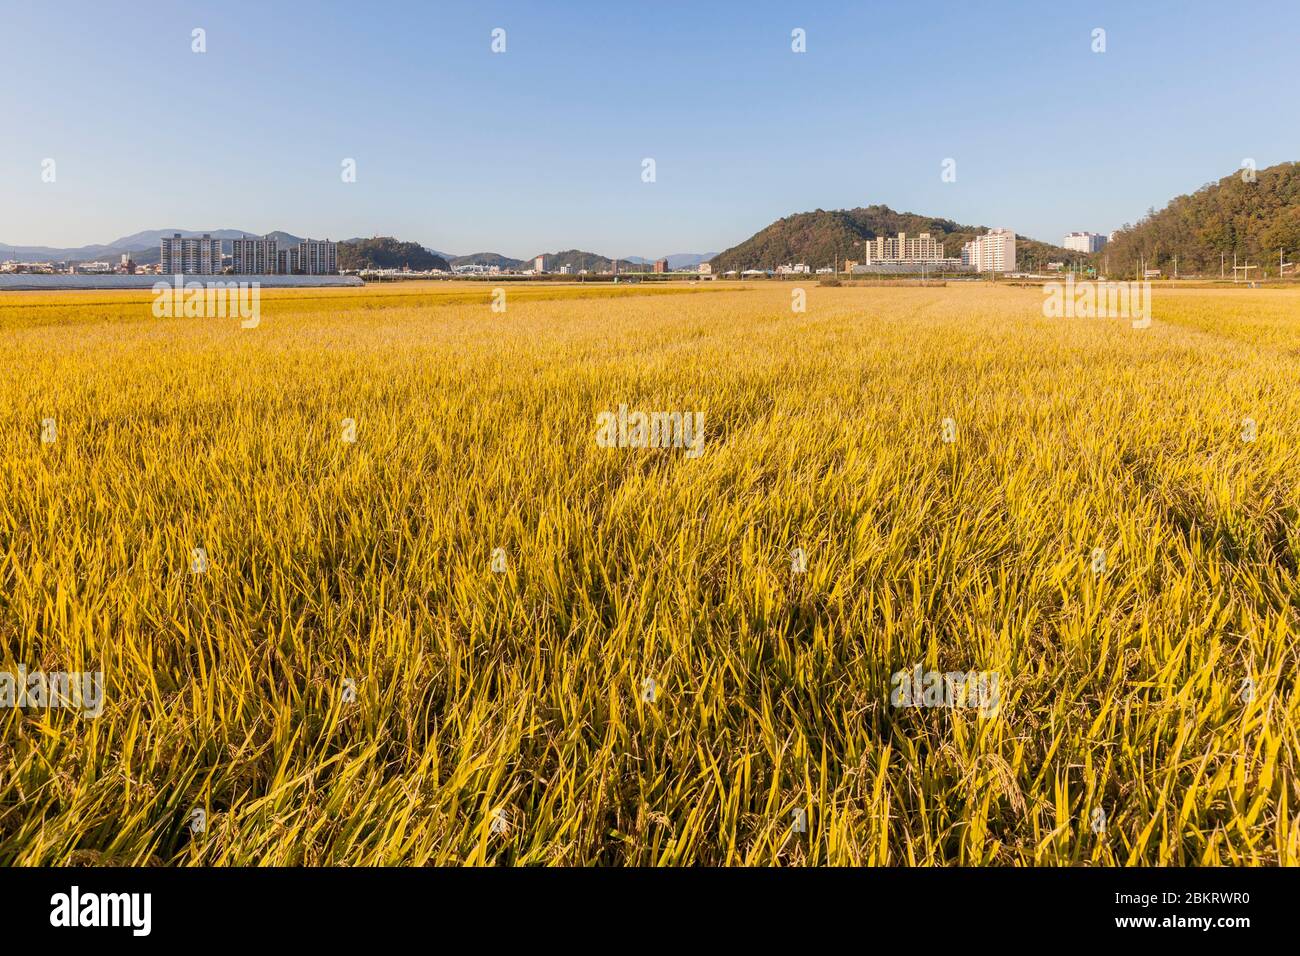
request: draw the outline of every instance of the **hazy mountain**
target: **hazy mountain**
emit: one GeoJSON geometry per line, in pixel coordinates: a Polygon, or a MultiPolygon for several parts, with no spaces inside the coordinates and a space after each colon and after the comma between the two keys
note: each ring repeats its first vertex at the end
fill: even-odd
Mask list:
{"type": "MultiPolygon", "coordinates": [[[[596,273],[612,270],[614,260],[594,253],[580,250],[566,250],[552,253],[543,253],[545,269],[549,272],[558,272],[562,266],[570,266],[575,275],[583,269],[596,273]]],[[[640,271],[641,265],[629,266],[629,260],[619,259],[619,271],[630,270],[640,271]]],[[[524,261],[524,268],[531,268],[534,257],[524,261]]]]}
{"type": "Polygon", "coordinates": [[[672,270],[691,268],[697,266],[703,262],[707,262],[714,258],[719,253],[712,252],[703,254],[689,253],[672,254],[667,256],[668,266],[672,270]]]}
{"type": "Polygon", "coordinates": [[[116,240],[109,245],[113,247],[128,249],[140,249],[159,245],[161,238],[170,237],[179,232],[184,238],[199,237],[205,235],[224,240],[228,240],[250,236],[257,236],[262,234],[243,230],[224,229],[210,230],[189,230],[172,228],[142,231],[116,240]]]}
{"type": "MultiPolygon", "coordinates": [[[[130,254],[135,261],[142,264],[151,264],[160,260],[160,239],[179,233],[186,238],[207,235],[222,240],[223,251],[228,253],[231,249],[229,240],[262,234],[247,230],[220,229],[212,230],[190,230],[170,228],[143,231],[119,238],[109,243],[75,247],[11,246],[0,242],[0,260],[9,259],[20,261],[76,261],[115,260],[123,254],[130,254]]],[[[268,234],[285,244],[295,245],[302,241],[300,237],[279,231],[268,234]]]]}
{"type": "MultiPolygon", "coordinates": [[[[265,235],[265,238],[269,238],[277,240],[281,245],[288,246],[293,246],[299,244],[303,241],[304,237],[300,237],[281,231],[274,231],[265,235]]],[[[242,236],[230,238],[257,237],[257,234],[251,233],[246,233],[242,236]]],[[[324,237],[310,237],[313,238],[326,238],[324,237]]],[[[223,239],[228,238],[223,236],[223,239]]]]}
{"type": "MultiPolygon", "coordinates": [[[[834,265],[836,260],[863,259],[865,240],[906,232],[910,237],[926,231],[943,245],[945,257],[959,258],[963,244],[988,230],[986,226],[962,225],[948,219],[896,212],[883,204],[847,210],[818,210],[792,215],[776,221],[740,244],[714,256],[712,263],[715,272],[737,269],[773,269],[784,263],[804,263],[814,268],[834,265]]],[[[1032,263],[1066,259],[1079,260],[1086,257],[1063,248],[1017,235],[1017,260],[1027,267],[1032,263]]]]}
{"type": "Polygon", "coordinates": [[[703,262],[707,262],[719,254],[715,252],[701,254],[693,253],[686,253],[670,254],[665,257],[659,257],[649,258],[637,256],[631,256],[623,257],[620,261],[641,265],[650,266],[659,258],[667,258],[669,270],[690,269],[703,262]]]}
{"type": "Polygon", "coordinates": [[[523,261],[492,252],[480,252],[469,255],[453,257],[448,260],[452,266],[475,265],[496,266],[504,270],[511,270],[525,266],[523,261]]]}
{"type": "MultiPolygon", "coordinates": [[[[141,231],[106,243],[75,247],[16,246],[0,243],[0,260],[11,259],[19,261],[116,261],[126,253],[142,266],[157,263],[160,258],[160,239],[179,233],[184,237],[198,237],[206,234],[221,240],[224,253],[229,254],[232,248],[230,240],[264,235],[250,230],[226,229],[193,230],[169,228],[141,231]]],[[[407,247],[418,244],[400,243],[403,251],[399,254],[412,263],[411,268],[442,268],[430,265],[416,266],[415,262],[441,261],[451,265],[477,264],[494,265],[506,270],[532,268],[532,259],[522,260],[491,252],[481,252],[459,257],[420,245],[422,256],[407,247]]],[[[610,271],[614,259],[578,249],[546,254],[546,269],[557,272],[562,265],[570,265],[575,273],[584,268],[592,272],[610,271]]],[[[671,269],[691,268],[714,257],[714,253],[682,253],[667,256],[671,269]]],[[[652,266],[654,259],[633,256],[619,259],[621,271],[641,271],[652,266]]],[[[282,246],[293,246],[301,242],[303,238],[280,230],[265,235],[279,241],[282,246]]],[[[350,245],[372,243],[386,237],[352,237],[338,242],[350,245]]],[[[386,260],[393,251],[390,245],[370,247],[386,260]]]]}

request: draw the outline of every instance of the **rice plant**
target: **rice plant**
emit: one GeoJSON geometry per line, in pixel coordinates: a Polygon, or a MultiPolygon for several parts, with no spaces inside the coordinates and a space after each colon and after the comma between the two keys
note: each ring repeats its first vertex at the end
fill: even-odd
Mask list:
{"type": "Polygon", "coordinates": [[[807,288],[806,312],[792,312],[785,283],[713,284],[705,289],[511,287],[502,313],[470,283],[265,294],[257,329],[218,319],[155,319],[140,292],[0,296],[0,670],[103,672],[102,713],[14,705],[0,710],[0,863],[171,865],[1263,865],[1300,863],[1297,668],[1300,292],[1198,288],[1158,290],[1150,329],[1115,320],[1043,318],[1041,290],[977,284],[939,288],[807,288]],[[703,451],[597,441],[600,414],[621,409],[700,413],[703,451]],[[913,673],[996,675],[996,708],[896,705],[890,690],[913,673]]]}

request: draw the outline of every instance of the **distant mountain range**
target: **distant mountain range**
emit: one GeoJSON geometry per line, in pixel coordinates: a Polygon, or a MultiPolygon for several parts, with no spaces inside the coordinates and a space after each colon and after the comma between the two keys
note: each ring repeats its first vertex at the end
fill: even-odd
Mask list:
{"type": "MultiPolygon", "coordinates": [[[[668,267],[673,270],[691,268],[714,258],[719,253],[713,252],[707,253],[685,253],[671,254],[666,256],[668,267]]],[[[635,263],[641,265],[652,265],[656,259],[636,256],[628,256],[619,261],[635,263]]]]}
{"type": "MultiPolygon", "coordinates": [[[[247,230],[218,229],[214,230],[190,230],[172,228],[143,231],[115,240],[111,243],[68,248],[36,246],[14,246],[0,242],[0,260],[10,259],[27,262],[54,261],[112,261],[127,253],[139,264],[152,264],[160,260],[160,239],[179,233],[186,238],[207,235],[223,240],[224,251],[230,251],[229,240],[263,234],[247,230]]],[[[278,230],[267,235],[289,245],[299,244],[302,238],[278,230]]]]}
{"type": "MultiPolygon", "coordinates": [[[[538,253],[544,257],[544,268],[549,272],[557,272],[567,266],[574,274],[584,269],[590,272],[597,272],[611,271],[615,260],[598,254],[581,250],[572,249],[556,252],[538,253]]],[[[629,265],[626,261],[620,260],[620,268],[627,269],[629,265]]],[[[535,256],[524,265],[530,268],[535,256]]]]}
{"type": "Polygon", "coordinates": [[[453,267],[468,265],[496,266],[503,270],[513,270],[523,266],[523,261],[492,252],[480,252],[469,255],[461,256],[445,256],[453,267]]]}
{"type": "MultiPolygon", "coordinates": [[[[792,215],[776,221],[741,243],[715,256],[711,263],[716,274],[730,270],[760,269],[770,270],[787,263],[803,263],[813,268],[833,265],[846,259],[863,260],[863,241],[904,232],[911,236],[925,232],[944,245],[944,256],[958,259],[964,243],[988,231],[988,227],[963,225],[947,219],[897,212],[883,204],[845,210],[818,210],[792,215]]],[[[1025,265],[1068,259],[1079,259],[1081,255],[1057,246],[1017,235],[1017,261],[1025,265]]]]}
{"type": "MultiPolygon", "coordinates": [[[[1284,163],[1260,170],[1237,171],[1190,194],[1176,197],[1160,210],[1151,209],[1136,225],[1124,225],[1101,251],[1090,256],[1017,235],[1017,261],[1023,269],[1041,268],[1051,261],[1105,263],[1111,275],[1127,274],[1142,265],[1169,269],[1176,255],[1182,273],[1215,273],[1221,256],[1226,260],[1235,255],[1275,274],[1279,253],[1287,260],[1300,255],[1300,163],[1284,163]]],[[[966,225],[944,218],[895,211],[883,204],[851,209],[811,211],[784,217],[722,253],[682,253],[666,256],[671,269],[688,269],[708,260],[717,274],[732,269],[773,269],[782,264],[801,262],[815,268],[862,257],[864,241],[883,235],[928,233],[943,244],[946,257],[959,257],[963,243],[988,230],[985,226],[966,225]]],[[[178,232],[187,237],[207,234],[222,240],[228,252],[230,239],[260,234],[236,229],[188,230],[171,228],[142,231],[107,243],[70,248],[0,244],[0,260],[39,261],[112,261],[126,253],[143,265],[158,262],[160,239],[178,232]]],[[[446,268],[474,263],[510,270],[531,268],[531,262],[488,251],[459,256],[388,237],[342,239],[339,262],[418,268],[446,268]]],[[[571,249],[545,253],[547,270],[608,271],[615,260],[589,251],[571,249]]],[[[620,269],[646,269],[654,260],[640,255],[619,258],[620,269]]],[[[269,234],[289,246],[303,240],[284,231],[269,234]]]]}
{"type": "MultiPolygon", "coordinates": [[[[19,246],[0,242],[0,261],[9,259],[26,262],[57,261],[115,261],[127,253],[140,265],[156,264],[160,258],[160,239],[179,233],[186,238],[208,235],[223,241],[223,251],[231,252],[230,240],[263,234],[250,230],[226,229],[193,230],[169,228],[141,231],[106,243],[72,247],[19,246]]],[[[435,259],[445,262],[448,267],[469,264],[495,265],[504,270],[531,268],[533,259],[520,260],[489,251],[460,256],[412,243],[400,243],[388,238],[390,245],[369,247],[362,257],[374,252],[376,268],[380,259],[386,262],[397,256],[405,261],[416,260],[425,263],[417,268],[441,268],[429,263],[435,259]],[[396,243],[402,248],[398,249],[390,243],[396,243]]],[[[599,254],[577,250],[545,253],[547,270],[556,270],[565,265],[570,265],[575,273],[584,268],[596,272],[608,270],[614,260],[599,254]]],[[[713,257],[714,253],[683,253],[666,256],[671,269],[691,268],[713,257]]],[[[297,245],[303,238],[283,231],[266,234],[286,245],[297,245]]],[[[654,259],[631,256],[619,259],[620,267],[653,265],[654,259]]],[[[386,237],[352,237],[339,242],[351,246],[375,242],[386,237]]]]}

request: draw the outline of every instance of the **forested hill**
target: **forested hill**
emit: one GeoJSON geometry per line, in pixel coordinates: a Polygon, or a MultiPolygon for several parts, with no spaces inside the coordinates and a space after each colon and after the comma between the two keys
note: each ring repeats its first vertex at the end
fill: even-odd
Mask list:
{"type": "MultiPolygon", "coordinates": [[[[719,254],[711,261],[715,273],[735,269],[773,269],[781,264],[801,262],[815,268],[833,265],[846,259],[862,260],[864,240],[906,232],[910,237],[926,231],[943,244],[945,257],[959,258],[964,243],[988,231],[988,227],[959,224],[949,219],[897,212],[883,204],[847,210],[818,210],[788,216],[773,223],[738,245],[719,254]]],[[[1017,236],[1017,259],[1025,265],[1050,261],[1070,261],[1083,257],[1057,246],[1017,236]]]]}
{"type": "Polygon", "coordinates": [[[1145,261],[1148,267],[1169,269],[1176,254],[1180,274],[1202,272],[1217,275],[1222,257],[1231,266],[1233,255],[1276,271],[1279,249],[1289,262],[1300,255],[1300,163],[1284,163],[1257,171],[1252,178],[1239,171],[1204,186],[1189,195],[1178,196],[1159,211],[1151,210],[1135,225],[1125,225],[1095,258],[1105,257],[1111,274],[1128,274],[1145,261]]]}
{"type": "Polygon", "coordinates": [[[399,269],[408,268],[414,271],[439,270],[449,271],[450,267],[445,259],[432,253],[416,242],[403,242],[391,237],[375,237],[339,243],[337,252],[338,268],[342,270],[375,269],[399,269]]]}

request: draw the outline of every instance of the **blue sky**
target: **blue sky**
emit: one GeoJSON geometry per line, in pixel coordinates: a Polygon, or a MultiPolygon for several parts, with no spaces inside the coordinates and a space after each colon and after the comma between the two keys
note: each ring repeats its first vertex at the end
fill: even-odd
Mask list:
{"type": "Polygon", "coordinates": [[[334,2],[0,0],[0,243],[64,246],[98,243],[147,228],[237,228],[336,238],[386,233],[456,254],[490,250],[518,257],[575,247],[615,256],[720,251],[789,213],[872,204],[993,226],[1052,241],[1073,229],[1108,231],[1253,159],[1259,167],[1300,159],[1300,132],[1291,103],[1300,29],[1294,2],[1255,2],[1234,7],[1195,0],[1150,0],[1063,5],[1038,2],[673,2],[334,2]],[[191,30],[206,29],[207,53],[191,52],[191,30]],[[506,53],[491,53],[491,30],[506,29],[506,53]],[[790,51],[794,28],[806,30],[807,53],[790,51]],[[357,182],[341,182],[343,159],[357,161],[357,182]],[[645,157],[656,160],[657,182],[640,181],[645,157]],[[1090,49],[1095,27],[1106,29],[1106,53],[1090,49]],[[45,158],[56,160],[56,182],[40,181],[45,158]],[[940,180],[945,158],[956,159],[956,182],[940,180]]]}

